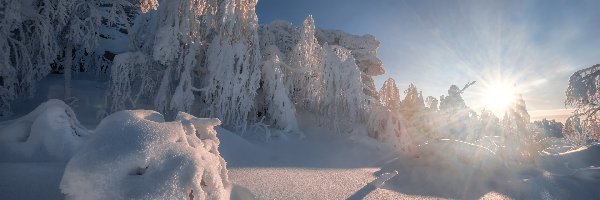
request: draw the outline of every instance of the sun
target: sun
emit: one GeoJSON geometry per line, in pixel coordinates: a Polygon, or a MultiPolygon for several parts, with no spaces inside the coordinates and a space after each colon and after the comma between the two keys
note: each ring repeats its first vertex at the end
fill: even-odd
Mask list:
{"type": "Polygon", "coordinates": [[[493,83],[486,86],[483,93],[483,101],[482,103],[485,108],[493,112],[498,115],[504,113],[515,100],[517,92],[515,87],[513,85],[499,82],[493,83]]]}

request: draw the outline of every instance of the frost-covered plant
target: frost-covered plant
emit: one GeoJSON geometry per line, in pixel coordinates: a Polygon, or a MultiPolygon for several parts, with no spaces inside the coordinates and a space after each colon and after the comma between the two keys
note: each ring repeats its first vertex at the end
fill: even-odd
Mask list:
{"type": "Polygon", "coordinates": [[[256,92],[259,86],[261,72],[259,67],[260,57],[259,41],[257,29],[258,27],[258,20],[255,11],[256,0],[245,1],[237,0],[227,0],[220,5],[218,17],[219,23],[216,28],[217,33],[212,40],[206,53],[206,58],[207,74],[202,78],[206,81],[203,87],[202,100],[205,106],[203,112],[206,116],[217,117],[222,120],[225,125],[238,130],[245,130],[249,119],[249,114],[253,109],[256,92]]]}
{"type": "MultiPolygon", "coordinates": [[[[54,25],[58,28],[56,38],[59,42],[60,48],[64,50],[63,64],[62,62],[65,81],[65,99],[71,98],[71,75],[73,70],[73,66],[77,66],[78,70],[80,64],[92,64],[91,62],[87,62],[86,59],[91,61],[93,56],[95,56],[94,51],[100,39],[100,29],[104,27],[110,27],[122,23],[125,30],[130,30],[128,13],[137,11],[132,8],[137,7],[128,0],[72,0],[70,1],[58,1],[56,9],[59,13],[54,19],[54,25]]],[[[89,69],[92,66],[84,66],[89,69]]]]}
{"type": "Polygon", "coordinates": [[[170,114],[176,111],[183,111],[190,112],[195,99],[194,91],[199,90],[194,87],[194,70],[198,68],[202,58],[201,54],[206,45],[206,37],[211,32],[212,15],[216,13],[217,2],[213,2],[201,0],[183,0],[165,1],[159,6],[157,1],[147,0],[141,3],[140,8],[145,12],[155,9],[158,11],[142,14],[137,21],[139,24],[132,28],[135,33],[139,33],[138,37],[131,37],[132,46],[137,46],[140,51],[133,53],[123,53],[124,57],[132,55],[140,58],[144,56],[144,60],[130,59],[123,59],[116,62],[111,79],[111,90],[117,89],[122,85],[138,85],[139,87],[124,91],[108,91],[108,94],[123,94],[127,96],[135,96],[134,101],[126,102],[128,98],[108,98],[112,105],[109,111],[113,112],[131,106],[136,106],[140,96],[152,93],[152,104],[156,110],[170,114]],[[125,68],[142,64],[146,65],[134,71],[125,68]],[[131,77],[124,77],[127,73],[131,77]],[[136,95],[125,94],[131,92],[136,95]]]}
{"type": "Polygon", "coordinates": [[[266,51],[268,51],[265,55],[265,60],[262,64],[262,72],[260,94],[262,101],[258,102],[264,110],[264,113],[267,117],[267,123],[272,124],[276,127],[287,132],[298,132],[299,130],[298,123],[296,117],[296,109],[289,97],[289,92],[284,83],[284,75],[281,69],[285,64],[280,59],[280,53],[276,46],[272,46],[266,51]]]}
{"type": "Polygon", "coordinates": [[[286,81],[286,85],[290,90],[293,101],[301,106],[305,109],[313,111],[319,106],[324,95],[323,68],[324,56],[322,47],[319,44],[315,35],[315,28],[312,16],[308,16],[304,21],[302,26],[299,31],[300,35],[298,42],[294,47],[289,58],[289,64],[293,70],[285,70],[287,79],[286,81]]]}
{"type": "Polygon", "coordinates": [[[347,49],[337,45],[331,46],[326,44],[322,47],[325,52],[325,56],[322,74],[324,86],[324,90],[320,106],[320,112],[325,118],[329,118],[332,122],[333,127],[337,132],[341,132],[341,127],[344,127],[346,124],[359,121],[361,113],[365,106],[365,101],[366,97],[362,90],[361,74],[353,57],[347,49]]]}
{"type": "Polygon", "coordinates": [[[439,107],[438,106],[439,102],[436,98],[432,96],[428,96],[425,100],[425,107],[429,109],[429,110],[434,112],[438,111],[439,107]]]}
{"type": "Polygon", "coordinates": [[[405,153],[410,154],[415,153],[415,145],[410,134],[406,126],[405,121],[401,115],[397,112],[392,112],[389,108],[379,105],[375,105],[371,107],[367,123],[368,129],[368,135],[373,138],[383,143],[388,144],[397,149],[405,153]]]}
{"type": "Polygon", "coordinates": [[[51,70],[50,64],[55,60],[59,51],[56,39],[57,30],[53,24],[53,20],[59,15],[63,15],[56,9],[57,5],[57,1],[44,0],[31,1],[11,0],[0,0],[0,62],[1,66],[0,73],[0,115],[5,116],[11,114],[9,102],[16,98],[23,97],[31,97],[35,91],[35,83],[47,75],[51,70]]]}
{"type": "Polygon", "coordinates": [[[190,112],[195,98],[193,91],[195,89],[192,75],[192,71],[200,65],[200,59],[199,54],[206,44],[206,38],[209,33],[211,26],[206,24],[215,13],[216,3],[203,0],[178,0],[174,1],[167,1],[158,7],[158,12],[156,22],[156,29],[152,48],[150,49],[153,59],[167,68],[163,74],[158,91],[154,100],[154,107],[158,110],[163,112],[170,111],[183,111],[190,112]],[[206,21],[200,21],[204,18],[206,21]]]}
{"type": "Polygon", "coordinates": [[[582,140],[593,139],[600,140],[600,118],[597,113],[600,109],[600,63],[587,68],[577,71],[570,77],[566,95],[565,105],[570,106],[575,108],[574,115],[570,117],[565,126],[565,134],[578,140],[582,145],[588,142],[582,140]]]}
{"type": "Polygon", "coordinates": [[[392,78],[388,78],[383,84],[383,85],[379,92],[379,98],[383,106],[384,106],[392,110],[397,110],[399,109],[401,104],[400,93],[398,87],[397,87],[394,79],[392,78]]]}
{"type": "Polygon", "coordinates": [[[111,78],[106,96],[107,111],[111,113],[122,110],[134,108],[138,106],[142,98],[151,96],[158,84],[155,82],[157,72],[152,67],[154,63],[152,61],[147,55],[140,52],[127,52],[115,56],[111,70],[111,78]]]}
{"type": "Polygon", "coordinates": [[[413,84],[411,83],[408,88],[404,91],[405,97],[403,101],[401,102],[402,106],[402,112],[406,118],[411,118],[419,112],[421,112],[425,107],[424,100],[422,94],[422,92],[417,90],[417,87],[413,84]]]}

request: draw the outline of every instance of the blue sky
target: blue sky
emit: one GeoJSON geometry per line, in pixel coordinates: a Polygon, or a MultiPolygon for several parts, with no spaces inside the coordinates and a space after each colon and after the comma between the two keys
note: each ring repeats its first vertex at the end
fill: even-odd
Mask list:
{"type": "Polygon", "coordinates": [[[378,52],[387,73],[376,78],[378,88],[387,77],[395,78],[403,91],[410,83],[415,83],[424,95],[438,97],[445,93],[451,84],[463,85],[472,80],[479,81],[464,94],[467,104],[477,109],[485,106],[481,100],[491,84],[500,82],[504,84],[515,85],[523,95],[529,110],[556,109],[564,108],[564,91],[567,86],[569,76],[577,70],[600,62],[600,1],[560,1],[550,0],[528,1],[497,1],[475,0],[471,1],[437,0],[413,1],[384,0],[259,0],[257,11],[261,25],[277,19],[287,20],[298,26],[307,15],[313,15],[317,27],[329,29],[337,29],[356,34],[372,34],[382,43],[378,52]]]}

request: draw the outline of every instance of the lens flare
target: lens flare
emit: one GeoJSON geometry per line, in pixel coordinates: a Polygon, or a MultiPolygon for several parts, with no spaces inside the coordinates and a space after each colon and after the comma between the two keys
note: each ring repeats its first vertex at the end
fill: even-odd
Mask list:
{"type": "Polygon", "coordinates": [[[517,93],[515,87],[509,84],[501,83],[493,83],[485,87],[483,95],[482,104],[485,108],[493,112],[497,115],[505,112],[514,101],[517,93]]]}

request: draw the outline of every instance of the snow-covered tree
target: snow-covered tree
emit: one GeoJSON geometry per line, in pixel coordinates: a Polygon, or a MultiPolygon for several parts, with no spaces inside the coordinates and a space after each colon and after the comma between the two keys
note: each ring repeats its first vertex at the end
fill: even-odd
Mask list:
{"type": "Polygon", "coordinates": [[[502,121],[503,131],[506,137],[512,138],[516,140],[526,138],[530,132],[530,116],[527,111],[525,103],[521,95],[518,95],[512,105],[508,108],[502,121]]]}
{"type": "MultiPolygon", "coordinates": [[[[590,136],[583,131],[589,128],[584,129],[582,125],[581,120],[579,117],[575,116],[570,116],[566,121],[564,127],[562,131],[564,137],[576,144],[581,145],[586,145],[588,141],[589,137],[590,136]]],[[[597,131],[598,126],[594,126],[591,128],[596,128],[597,131]]]]}
{"type": "Polygon", "coordinates": [[[218,6],[215,2],[211,2],[203,0],[176,0],[172,1],[165,1],[158,7],[157,14],[155,35],[151,44],[153,45],[150,49],[153,59],[166,68],[162,75],[162,77],[154,102],[154,108],[162,112],[174,113],[176,111],[181,111],[190,112],[195,98],[193,92],[196,84],[193,82],[192,71],[201,64],[200,52],[205,47],[208,35],[213,27],[209,24],[215,14],[218,6]]]}
{"type": "Polygon", "coordinates": [[[403,101],[401,103],[401,109],[404,116],[410,119],[412,119],[412,117],[416,115],[420,112],[422,112],[425,107],[423,96],[422,97],[422,92],[418,91],[416,86],[415,85],[411,83],[408,88],[404,91],[405,97],[403,101]]]}
{"type": "Polygon", "coordinates": [[[261,98],[258,103],[263,107],[263,111],[268,123],[273,125],[277,128],[282,129],[287,132],[299,131],[299,129],[296,117],[296,110],[295,106],[289,98],[289,92],[284,83],[284,75],[281,69],[285,63],[282,62],[280,58],[281,53],[279,51],[276,46],[270,46],[265,54],[265,60],[262,64],[262,69],[261,88],[259,89],[261,98]]]}
{"type": "Polygon", "coordinates": [[[323,49],[319,44],[315,35],[315,28],[312,16],[308,16],[304,21],[302,26],[300,29],[300,37],[298,42],[292,51],[289,57],[289,61],[291,69],[285,70],[286,76],[287,77],[286,84],[290,90],[293,101],[301,105],[308,110],[317,108],[321,101],[321,97],[323,97],[324,86],[323,79],[323,49]]]}
{"type": "Polygon", "coordinates": [[[127,109],[139,107],[139,102],[143,99],[152,96],[157,85],[157,73],[153,67],[153,62],[146,54],[139,52],[129,52],[117,55],[114,59],[112,68],[111,69],[111,79],[107,90],[106,101],[107,112],[111,113],[127,109]]]}
{"type": "Polygon", "coordinates": [[[219,8],[218,19],[219,23],[216,30],[217,34],[212,40],[206,54],[206,59],[207,73],[204,79],[206,83],[204,87],[203,100],[206,106],[204,112],[208,116],[217,117],[223,121],[224,125],[240,130],[245,130],[249,119],[249,113],[253,108],[256,92],[259,86],[260,76],[260,54],[258,34],[257,30],[258,26],[258,20],[255,11],[256,0],[243,1],[241,0],[227,0],[222,2],[219,8]]]}
{"type": "Polygon", "coordinates": [[[525,103],[521,95],[519,93],[513,103],[506,112],[501,122],[502,137],[504,138],[507,148],[506,150],[513,153],[513,154],[522,158],[530,159],[533,154],[540,150],[538,139],[540,135],[536,135],[532,128],[529,115],[527,111],[525,103]]]}
{"type": "Polygon", "coordinates": [[[53,21],[60,13],[56,8],[58,2],[47,0],[24,1],[18,0],[0,0],[0,65],[2,65],[0,72],[0,116],[11,115],[10,105],[10,101],[20,97],[31,97],[35,91],[35,83],[47,75],[51,70],[50,64],[55,61],[59,51],[57,42],[55,38],[57,31],[53,25],[53,21]]]}
{"type": "Polygon", "coordinates": [[[439,102],[436,98],[432,96],[428,96],[425,100],[425,107],[429,109],[429,110],[434,112],[438,111],[439,107],[439,105],[438,107],[439,102]]]}
{"type": "Polygon", "coordinates": [[[450,110],[452,111],[464,109],[467,107],[465,102],[461,95],[464,91],[466,89],[471,85],[475,83],[473,82],[466,85],[461,90],[458,86],[454,85],[451,86],[448,91],[448,96],[444,96],[440,97],[440,110],[450,110]]]}
{"type": "MultiPolygon", "coordinates": [[[[206,48],[208,35],[212,33],[214,26],[214,16],[218,7],[218,2],[199,0],[182,0],[164,1],[157,8],[158,2],[150,0],[141,1],[140,7],[142,11],[149,11],[156,8],[157,10],[140,16],[135,22],[140,23],[131,28],[139,36],[130,38],[131,46],[140,50],[133,53],[125,52],[123,57],[128,57],[132,55],[136,57],[145,57],[145,66],[131,74],[125,73],[132,71],[123,68],[140,65],[141,61],[136,59],[122,59],[114,63],[110,88],[119,88],[119,85],[139,85],[135,90],[115,91],[108,91],[110,105],[126,105],[137,106],[128,102],[123,102],[127,98],[113,98],[109,96],[125,92],[130,92],[134,94],[124,94],[124,96],[136,96],[136,103],[139,96],[144,95],[152,99],[150,104],[157,110],[171,115],[178,111],[190,112],[195,101],[195,96],[193,92],[200,90],[194,87],[200,84],[193,81],[197,80],[195,71],[201,66],[204,57],[203,53],[206,48]],[[138,76],[133,78],[126,78],[122,76],[138,76]],[[141,83],[135,80],[148,80],[141,83]]],[[[111,113],[123,107],[120,106],[110,108],[111,113]]]]}
{"type": "Polygon", "coordinates": [[[323,67],[323,75],[324,91],[321,104],[321,111],[326,118],[330,118],[333,122],[334,129],[339,132],[344,123],[357,122],[361,116],[361,112],[365,105],[365,96],[362,90],[361,74],[353,57],[347,49],[337,45],[331,46],[326,44],[322,47],[325,52],[325,61],[323,67]]]}
{"type": "Polygon", "coordinates": [[[379,98],[383,106],[384,106],[392,110],[397,110],[399,109],[401,104],[400,93],[398,87],[397,87],[394,79],[392,78],[388,78],[383,84],[383,85],[379,92],[379,98]]]}
{"type": "Polygon", "coordinates": [[[462,97],[462,93],[468,88],[476,82],[470,82],[465,85],[462,89],[455,85],[451,86],[448,91],[448,96],[441,96],[439,108],[441,116],[444,120],[446,127],[445,134],[452,137],[457,137],[462,139],[466,139],[467,137],[471,137],[475,135],[472,129],[469,129],[471,122],[475,120],[475,114],[466,104],[462,97]]]}
{"type": "Polygon", "coordinates": [[[558,122],[555,120],[549,120],[545,118],[539,121],[536,121],[533,123],[535,127],[540,129],[546,136],[550,137],[563,138],[563,133],[562,133],[564,126],[562,122],[558,122]]]}
{"type": "MultiPolygon", "coordinates": [[[[574,129],[565,133],[579,133],[587,136],[577,137],[580,138],[588,138],[598,140],[600,140],[600,119],[598,112],[600,109],[600,64],[598,64],[575,72],[570,78],[568,87],[566,93],[566,97],[565,104],[575,108],[574,115],[569,119],[565,125],[565,129],[574,129]]],[[[588,141],[583,141],[584,143],[588,141]]]]}
{"type": "Polygon", "coordinates": [[[479,118],[480,128],[479,132],[482,133],[479,135],[483,135],[494,136],[500,135],[501,128],[500,127],[500,119],[496,116],[495,116],[493,112],[489,111],[490,110],[483,109],[480,113],[479,118]]]}
{"type": "MultiPolygon", "coordinates": [[[[128,20],[128,10],[132,10],[131,8],[135,7],[129,0],[72,0],[70,1],[57,1],[56,9],[57,11],[53,25],[58,29],[56,37],[60,45],[60,48],[64,50],[64,55],[62,64],[65,82],[65,99],[71,98],[71,81],[73,66],[77,66],[76,69],[79,70],[79,64],[84,54],[93,54],[100,38],[100,29],[104,26],[113,26],[120,22],[125,24],[125,30],[130,30],[128,20]],[[78,54],[73,55],[74,52],[78,54]]],[[[84,63],[91,64],[89,61],[84,63]]],[[[143,3],[148,0],[144,0],[143,3]]]]}
{"type": "Polygon", "coordinates": [[[370,110],[367,122],[369,136],[385,144],[388,144],[397,149],[402,151],[403,153],[411,155],[415,153],[415,144],[407,128],[406,120],[397,112],[392,112],[389,108],[379,105],[374,105],[370,110]]]}

